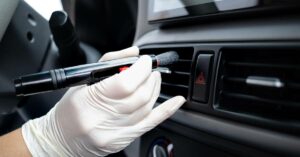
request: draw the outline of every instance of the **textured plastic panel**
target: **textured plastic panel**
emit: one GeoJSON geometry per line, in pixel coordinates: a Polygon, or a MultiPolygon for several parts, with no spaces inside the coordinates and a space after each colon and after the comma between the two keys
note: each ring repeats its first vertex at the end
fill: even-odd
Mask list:
{"type": "Polygon", "coordinates": [[[0,44],[0,100],[1,104],[0,109],[0,114],[4,114],[12,112],[16,106],[21,100],[16,98],[14,94],[14,88],[12,80],[18,76],[25,74],[36,72],[40,70],[42,62],[50,40],[50,33],[48,28],[48,24],[46,20],[45,20],[23,1],[21,1],[18,6],[10,24],[0,44]]]}

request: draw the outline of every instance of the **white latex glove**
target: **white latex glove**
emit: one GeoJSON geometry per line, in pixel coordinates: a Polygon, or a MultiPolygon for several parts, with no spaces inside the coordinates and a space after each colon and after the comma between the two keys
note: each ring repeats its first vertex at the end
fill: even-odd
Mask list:
{"type": "MultiPolygon", "coordinates": [[[[52,156],[82,156],[86,157],[91,156],[103,156],[120,151],[130,144],[133,140],[150,130],[172,115],[186,100],[181,96],[174,97],[157,107],[152,109],[160,93],[161,77],[159,72],[152,72],[152,65],[150,57],[144,56],[128,69],[91,86],[83,86],[71,88],[55,106],[45,116],[29,121],[22,126],[22,133],[27,146],[32,155],[37,157],[52,156]]],[[[137,47],[131,47],[131,48],[116,52],[109,53],[103,56],[101,61],[115,59],[125,57],[138,55],[139,51],[137,47]]]]}

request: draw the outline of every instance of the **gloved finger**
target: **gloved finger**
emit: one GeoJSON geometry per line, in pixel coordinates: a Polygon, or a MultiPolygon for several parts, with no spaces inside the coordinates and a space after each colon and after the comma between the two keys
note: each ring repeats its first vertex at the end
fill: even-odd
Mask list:
{"type": "Polygon", "coordinates": [[[128,103],[120,104],[119,108],[116,110],[123,110],[123,112],[126,111],[130,114],[126,115],[128,116],[122,117],[117,121],[116,122],[117,124],[115,125],[124,126],[128,126],[133,125],[140,121],[147,115],[152,111],[153,106],[155,103],[160,93],[161,81],[161,77],[159,72],[153,72],[152,74],[154,79],[156,79],[155,84],[156,85],[151,85],[154,87],[147,88],[147,85],[143,85],[144,89],[140,91],[136,91],[137,94],[136,94],[134,99],[137,99],[139,95],[143,97],[143,93],[149,93],[149,98],[142,98],[144,102],[140,102],[129,104],[132,102],[128,103]],[[125,108],[131,108],[130,112],[128,109],[127,109],[125,108]],[[148,99],[150,100],[145,100],[148,99]]]}
{"type": "Polygon", "coordinates": [[[161,77],[159,72],[156,73],[159,73],[159,77],[156,78],[158,79],[155,85],[155,89],[154,90],[151,98],[149,102],[137,110],[132,113],[128,118],[130,123],[128,123],[128,125],[132,125],[138,123],[142,118],[143,120],[145,116],[150,114],[153,108],[153,107],[159,96],[161,88],[161,77]]]}
{"type": "Polygon", "coordinates": [[[159,93],[160,87],[159,89],[161,82],[161,76],[159,72],[152,72],[148,79],[133,93],[127,97],[123,99],[115,100],[116,99],[109,101],[111,102],[107,102],[107,104],[117,104],[113,106],[119,111],[119,113],[126,114],[130,114],[135,111],[144,106],[152,99],[154,93],[159,93]]]}
{"type": "MultiPolygon", "coordinates": [[[[105,108],[107,108],[116,113],[118,117],[122,117],[120,119],[121,123],[123,123],[122,120],[126,121],[126,118],[134,112],[145,106],[148,102],[152,99],[154,92],[159,93],[159,91],[155,91],[155,90],[159,90],[161,89],[156,86],[160,87],[161,81],[161,77],[159,72],[152,72],[148,79],[133,93],[127,97],[121,99],[117,99],[109,98],[105,96],[101,95],[97,95],[96,100],[101,100],[100,104],[101,103],[103,102],[105,108]]],[[[93,90],[93,87],[89,89],[93,90]]]]}
{"type": "Polygon", "coordinates": [[[117,74],[91,86],[91,88],[95,88],[96,89],[91,91],[96,91],[95,95],[98,93],[112,99],[121,99],[127,97],[127,96],[132,94],[139,86],[145,82],[151,73],[152,71],[152,59],[148,56],[141,56],[139,60],[128,69],[118,74],[117,74]]]}
{"type": "Polygon", "coordinates": [[[168,100],[162,104],[153,109],[150,114],[149,114],[141,121],[131,128],[132,131],[133,129],[133,133],[132,136],[138,137],[139,136],[152,129],[168,118],[176,112],[185,102],[186,101],[184,97],[180,96],[176,96],[168,100]]]}
{"type": "Polygon", "coordinates": [[[119,51],[109,52],[103,55],[99,61],[99,62],[102,61],[106,61],[110,60],[119,59],[123,58],[130,57],[138,56],[139,54],[139,48],[137,46],[133,46],[119,51]]]}

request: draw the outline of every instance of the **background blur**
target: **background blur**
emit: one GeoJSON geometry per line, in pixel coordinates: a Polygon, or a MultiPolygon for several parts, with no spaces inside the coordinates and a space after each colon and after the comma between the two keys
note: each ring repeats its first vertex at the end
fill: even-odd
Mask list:
{"type": "Polygon", "coordinates": [[[28,4],[44,17],[45,19],[49,20],[50,17],[53,11],[59,10],[63,10],[63,6],[62,5],[61,0],[25,0],[28,4]]]}

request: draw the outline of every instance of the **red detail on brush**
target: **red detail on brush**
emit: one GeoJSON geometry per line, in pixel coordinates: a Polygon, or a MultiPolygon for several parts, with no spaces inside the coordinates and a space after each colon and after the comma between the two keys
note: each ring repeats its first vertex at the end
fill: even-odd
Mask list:
{"type": "Polygon", "coordinates": [[[125,67],[120,67],[119,70],[121,72],[128,69],[130,67],[126,66],[123,66],[125,67]]]}

